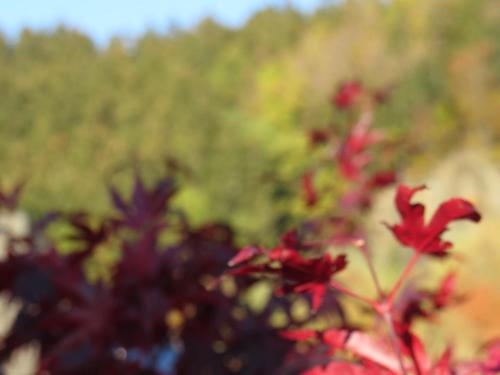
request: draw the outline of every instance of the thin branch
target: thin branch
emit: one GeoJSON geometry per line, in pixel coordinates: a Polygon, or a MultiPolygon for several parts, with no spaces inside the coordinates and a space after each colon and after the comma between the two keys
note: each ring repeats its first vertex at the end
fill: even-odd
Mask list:
{"type": "Polygon", "coordinates": [[[406,280],[419,259],[421,254],[418,252],[414,252],[414,253],[412,257],[406,266],[401,275],[392,289],[389,294],[387,300],[390,304],[392,304],[394,299],[396,296],[401,287],[406,280]]]}
{"type": "Polygon", "coordinates": [[[399,343],[398,338],[395,332],[391,317],[390,312],[385,312],[381,315],[388,329],[391,343],[394,351],[397,357],[401,372],[402,375],[406,375],[408,374],[405,367],[401,350],[399,343]]]}
{"type": "Polygon", "coordinates": [[[384,294],[380,283],[373,263],[373,260],[366,247],[362,249],[361,249],[368,266],[370,274],[374,283],[378,296],[381,300],[384,296],[384,294]]]}
{"type": "Polygon", "coordinates": [[[343,293],[353,298],[363,302],[375,308],[377,304],[377,302],[365,297],[358,294],[334,280],[331,280],[329,285],[334,289],[343,293]]]}

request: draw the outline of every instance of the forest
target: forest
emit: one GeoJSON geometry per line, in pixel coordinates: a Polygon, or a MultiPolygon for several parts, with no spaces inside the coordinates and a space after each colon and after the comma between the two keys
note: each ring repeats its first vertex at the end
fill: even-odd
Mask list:
{"type": "Polygon", "coordinates": [[[228,29],[207,18],[192,30],[171,30],[165,34],[148,33],[134,42],[114,38],[106,48],[97,48],[87,36],[63,26],[46,33],[25,30],[13,45],[0,37],[0,85],[2,89],[0,120],[0,164],[3,184],[12,184],[30,176],[22,206],[36,216],[54,206],[71,209],[85,207],[98,214],[107,211],[105,189],[137,165],[153,177],[166,159],[175,159],[185,172],[185,187],[178,201],[196,220],[223,219],[234,225],[248,239],[277,233],[301,210],[293,204],[297,178],[307,166],[308,151],[304,133],[335,121],[328,99],[341,82],[356,79],[373,88],[390,89],[392,98],[377,112],[377,121],[395,142],[404,144],[399,162],[420,171],[427,169],[436,157],[465,143],[480,144],[496,155],[495,145],[500,135],[498,82],[500,78],[499,6],[496,0],[393,1],[389,4],[369,0],[328,6],[307,17],[292,9],[268,9],[255,14],[242,29],[228,29]]]}

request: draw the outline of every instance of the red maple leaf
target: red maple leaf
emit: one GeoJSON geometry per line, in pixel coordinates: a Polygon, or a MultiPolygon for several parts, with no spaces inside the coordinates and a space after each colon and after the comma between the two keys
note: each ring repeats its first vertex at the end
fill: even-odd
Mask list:
{"type": "Polygon", "coordinates": [[[360,97],[363,92],[363,88],[360,82],[356,81],[351,81],[353,82],[348,82],[341,85],[336,94],[333,96],[332,101],[339,109],[346,109],[352,106],[356,100],[360,97]]]}
{"type": "Polygon", "coordinates": [[[263,250],[258,247],[252,246],[245,246],[233,257],[228,261],[228,266],[233,267],[240,264],[250,260],[259,255],[263,254],[263,250]]]}
{"type": "Polygon", "coordinates": [[[240,266],[225,273],[234,276],[243,275],[267,274],[278,277],[280,284],[277,289],[277,294],[280,295],[290,293],[307,293],[311,295],[312,299],[312,308],[314,312],[321,306],[325,292],[332,276],[346,267],[347,263],[345,255],[340,255],[334,258],[329,253],[313,258],[305,258],[295,249],[282,244],[268,251],[266,261],[258,264],[247,264],[257,256],[261,254],[260,251],[252,250],[249,248],[243,248],[231,261],[232,264],[240,266]]]}
{"type": "Polygon", "coordinates": [[[332,276],[346,267],[347,264],[345,255],[340,255],[333,259],[329,253],[319,257],[306,259],[293,249],[288,249],[285,251],[282,249],[278,258],[281,263],[279,269],[283,282],[282,286],[278,290],[279,293],[287,293],[292,292],[299,293],[306,292],[310,294],[312,298],[312,308],[314,312],[320,307],[329,282],[332,276]]]}
{"type": "Polygon", "coordinates": [[[338,166],[343,177],[352,181],[359,181],[363,174],[364,169],[372,159],[371,155],[368,151],[368,147],[382,140],[382,133],[370,129],[372,124],[370,116],[364,116],[354,125],[343,143],[340,147],[337,157],[338,166]]]}
{"type": "Polygon", "coordinates": [[[446,255],[446,250],[452,247],[452,242],[441,240],[441,236],[447,229],[447,225],[453,221],[466,219],[476,222],[480,221],[481,217],[473,205],[469,202],[460,198],[453,198],[441,204],[436,211],[428,224],[425,224],[424,219],[425,208],[423,204],[410,202],[415,193],[425,188],[425,186],[420,186],[413,188],[401,184],[398,188],[395,201],[397,208],[402,220],[399,224],[388,226],[400,243],[413,249],[418,252],[441,256],[446,255]]]}

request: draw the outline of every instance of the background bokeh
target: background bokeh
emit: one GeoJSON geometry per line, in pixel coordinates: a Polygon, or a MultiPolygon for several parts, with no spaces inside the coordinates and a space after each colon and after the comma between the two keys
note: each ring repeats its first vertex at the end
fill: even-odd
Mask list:
{"type": "MultiPolygon", "coordinates": [[[[376,111],[376,125],[387,133],[397,157],[397,165],[406,183],[425,183],[432,189],[423,195],[432,206],[452,195],[461,195],[476,202],[485,220],[474,228],[456,226],[457,259],[429,271],[423,264],[419,271],[433,279],[450,267],[460,269],[461,290],[468,290],[466,302],[451,311],[433,335],[460,340],[458,351],[467,356],[478,343],[500,334],[500,275],[500,242],[497,235],[500,219],[500,2],[496,0],[363,0],[324,4],[305,13],[291,6],[261,9],[240,25],[228,25],[209,17],[183,27],[150,28],[138,36],[114,37],[108,41],[87,35],[92,32],[69,24],[45,29],[25,29],[17,36],[0,34],[0,180],[7,187],[22,179],[28,180],[21,204],[32,218],[55,208],[86,209],[98,216],[110,210],[105,187],[125,181],[138,166],[151,180],[162,173],[166,159],[180,171],[183,187],[175,203],[187,211],[192,221],[223,220],[234,226],[242,244],[251,241],[270,242],[307,212],[301,199],[300,176],[316,157],[308,147],[307,130],[321,127],[344,115],[333,111],[329,98],[341,82],[357,78],[371,88],[391,87],[390,99],[376,111]]],[[[388,281],[397,275],[398,249],[379,222],[393,220],[392,192],[382,193],[369,218],[378,263],[388,281]]]]}

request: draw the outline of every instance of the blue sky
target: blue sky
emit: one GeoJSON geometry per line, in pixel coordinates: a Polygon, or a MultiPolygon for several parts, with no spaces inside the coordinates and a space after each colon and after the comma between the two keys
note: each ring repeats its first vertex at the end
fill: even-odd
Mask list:
{"type": "Polygon", "coordinates": [[[62,24],[82,30],[91,36],[99,44],[105,44],[111,35],[118,35],[129,37],[134,37],[149,29],[164,31],[172,24],[183,27],[189,27],[205,16],[210,15],[226,25],[235,26],[243,24],[252,13],[267,6],[274,6],[283,7],[288,3],[305,12],[310,12],[328,0],[148,0],[0,0],[0,30],[10,38],[15,38],[24,27],[35,29],[50,29],[62,24]]]}

